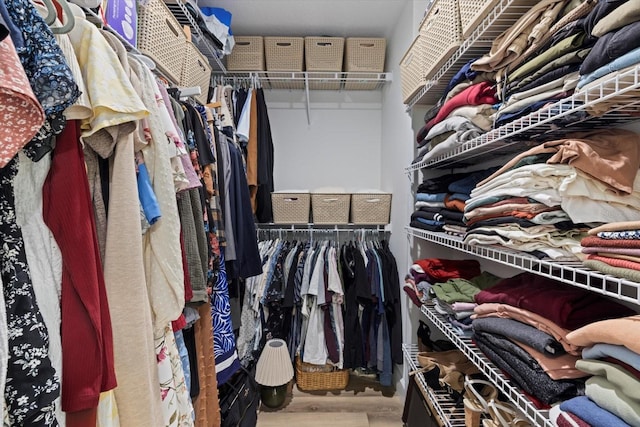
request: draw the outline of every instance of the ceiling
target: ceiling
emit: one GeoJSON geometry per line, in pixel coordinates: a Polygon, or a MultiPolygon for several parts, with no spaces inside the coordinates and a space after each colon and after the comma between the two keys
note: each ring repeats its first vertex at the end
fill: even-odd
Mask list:
{"type": "Polygon", "coordinates": [[[389,37],[404,7],[411,0],[199,0],[197,5],[221,7],[232,13],[231,29],[234,35],[263,36],[316,36],[355,37],[389,37]]]}

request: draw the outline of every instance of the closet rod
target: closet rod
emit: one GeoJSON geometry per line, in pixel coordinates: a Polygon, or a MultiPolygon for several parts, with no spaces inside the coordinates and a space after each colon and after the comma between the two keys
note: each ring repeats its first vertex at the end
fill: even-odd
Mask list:
{"type": "Polygon", "coordinates": [[[276,231],[313,231],[325,233],[335,231],[355,231],[384,232],[388,231],[385,225],[355,224],[315,224],[311,223],[305,224],[288,224],[260,223],[255,225],[257,230],[276,231]]]}

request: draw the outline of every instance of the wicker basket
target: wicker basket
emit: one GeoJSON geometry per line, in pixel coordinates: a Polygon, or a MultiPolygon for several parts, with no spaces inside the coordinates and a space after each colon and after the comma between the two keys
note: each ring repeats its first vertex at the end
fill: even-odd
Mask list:
{"type": "Polygon", "coordinates": [[[309,88],[316,90],[336,90],[340,89],[340,81],[334,81],[335,73],[342,71],[344,48],[344,38],[332,37],[305,37],[305,60],[306,70],[312,72],[318,72],[325,71],[334,73],[320,74],[315,74],[309,84],[309,88]]]}
{"type": "Polygon", "coordinates": [[[174,82],[180,82],[185,58],[186,37],[179,22],[175,18],[162,0],[149,0],[146,6],[138,6],[138,29],[137,48],[144,54],[150,57],[156,64],[159,70],[174,82]]]}
{"type": "Polygon", "coordinates": [[[424,60],[424,44],[425,38],[419,34],[403,57],[400,63],[402,93],[404,104],[408,103],[425,84],[426,80],[424,71],[425,67],[424,60]]]}
{"type": "Polygon", "coordinates": [[[459,2],[461,26],[463,39],[469,37],[482,21],[497,4],[500,0],[464,0],[459,2]]]}
{"type": "Polygon", "coordinates": [[[227,58],[227,70],[234,71],[263,71],[265,67],[264,64],[264,42],[262,36],[235,36],[235,45],[231,53],[227,58]]]}
{"type": "Polygon", "coordinates": [[[339,370],[334,368],[329,365],[315,365],[302,362],[299,356],[296,359],[296,382],[299,389],[305,391],[332,390],[342,390],[347,387],[349,380],[349,370],[339,370]]]}
{"type": "MultiPolygon", "coordinates": [[[[380,73],[384,71],[386,44],[386,39],[382,38],[347,38],[345,45],[345,71],[359,73],[359,74],[346,73],[347,79],[367,78],[376,79],[378,74],[360,74],[364,72],[380,73]]],[[[379,85],[375,82],[360,82],[356,80],[346,80],[344,90],[373,90],[379,85]]]]}
{"type": "Polygon", "coordinates": [[[299,81],[295,82],[283,81],[277,77],[282,77],[282,72],[302,72],[304,65],[304,38],[300,37],[264,37],[266,67],[267,71],[275,71],[271,74],[267,73],[267,77],[273,76],[274,80],[269,80],[270,87],[276,89],[304,89],[304,81],[299,81]]]}
{"type": "Polygon", "coordinates": [[[304,59],[304,39],[301,37],[264,37],[264,45],[267,71],[302,71],[304,59]]]}
{"type": "Polygon", "coordinates": [[[423,46],[424,62],[424,74],[426,79],[431,78],[439,70],[455,51],[459,48],[463,41],[460,20],[460,14],[458,6],[458,0],[436,0],[421,24],[419,32],[424,38],[423,46]]]}
{"type": "Polygon", "coordinates": [[[306,71],[329,71],[338,72],[342,71],[343,56],[344,50],[344,38],[334,37],[304,37],[305,49],[306,71]]]}
{"type": "Polygon", "coordinates": [[[313,224],[348,224],[349,220],[350,199],[351,195],[342,193],[315,193],[311,195],[313,224]]]}
{"type": "Polygon", "coordinates": [[[184,64],[180,81],[180,86],[186,87],[199,86],[202,94],[194,97],[201,103],[205,105],[208,101],[208,94],[211,78],[212,69],[207,59],[191,41],[186,41],[186,50],[184,64]]]}
{"type": "Polygon", "coordinates": [[[390,223],[391,194],[385,193],[357,193],[351,195],[351,222],[355,224],[376,224],[381,225],[390,223]]]}
{"type": "Polygon", "coordinates": [[[305,224],[309,223],[310,211],[310,193],[272,193],[272,204],[274,223],[285,224],[305,224]]]}
{"type": "Polygon", "coordinates": [[[385,54],[386,46],[386,40],[383,38],[347,38],[345,50],[345,71],[350,72],[373,72],[378,73],[384,71],[385,54]]]}

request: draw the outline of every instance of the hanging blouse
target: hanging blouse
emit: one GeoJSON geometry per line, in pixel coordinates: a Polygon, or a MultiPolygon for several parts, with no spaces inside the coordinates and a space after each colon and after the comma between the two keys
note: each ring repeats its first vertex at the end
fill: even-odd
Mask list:
{"type": "MultiPolygon", "coordinates": [[[[109,216],[103,211],[105,228],[104,271],[113,329],[116,374],[118,378],[118,386],[114,391],[118,409],[120,426],[132,425],[144,427],[153,427],[162,424],[162,414],[157,362],[154,343],[152,316],[144,272],[143,248],[141,236],[141,226],[138,216],[139,197],[136,185],[136,179],[133,134],[126,132],[146,108],[136,92],[131,98],[118,100],[113,106],[106,105],[115,114],[118,109],[122,110],[117,121],[123,124],[109,127],[88,137],[85,151],[95,154],[94,149],[112,161],[109,191],[109,216]]],[[[104,79],[115,73],[127,76],[127,81],[120,84],[125,86],[132,78],[128,55],[122,43],[109,33],[99,33],[105,43],[103,54],[113,59],[103,65],[89,63],[99,58],[91,55],[84,68],[107,73],[104,79]]],[[[93,85],[90,90],[97,91],[112,89],[101,85],[93,85]]],[[[96,98],[106,100],[109,96],[96,92],[96,98]]],[[[94,199],[102,195],[101,188],[94,191],[94,199]]],[[[100,411],[110,401],[100,400],[100,411]]],[[[99,184],[101,179],[94,175],[93,182],[99,184]]],[[[93,168],[98,168],[97,159],[93,168]]]]}
{"type": "MultiPolygon", "coordinates": [[[[42,193],[43,185],[50,169],[51,161],[51,156],[46,155],[38,162],[32,161],[21,151],[18,155],[19,164],[18,173],[15,179],[15,186],[16,222],[22,230],[25,246],[25,250],[37,302],[49,334],[49,355],[53,367],[58,373],[62,372],[61,316],[60,307],[62,267],[62,256],[56,240],[50,230],[46,225],[43,218],[43,202],[42,193]]],[[[65,414],[61,408],[60,400],[56,399],[56,417],[60,425],[65,425],[65,414]]]]}
{"type": "MultiPolygon", "coordinates": [[[[131,122],[134,119],[141,119],[150,113],[137,95],[120,63],[116,54],[95,25],[90,23],[82,16],[75,16],[75,25],[69,34],[78,61],[81,68],[88,95],[90,99],[93,112],[92,117],[82,121],[81,127],[83,140],[92,135],[109,127],[131,122]]],[[[111,153],[99,153],[106,157],[111,153]]]]}
{"type": "Polygon", "coordinates": [[[43,107],[47,120],[36,136],[28,143],[25,149],[30,158],[36,161],[52,149],[52,137],[60,133],[64,128],[65,119],[62,112],[74,103],[80,94],[72,73],[59,46],[56,41],[50,29],[29,0],[4,0],[10,18],[17,27],[21,30],[24,46],[17,49],[21,62],[37,98],[43,107]]]}
{"type": "Polygon", "coordinates": [[[163,102],[154,78],[149,69],[138,61],[131,61],[130,66],[141,82],[142,99],[151,113],[148,119],[149,128],[144,130],[150,138],[150,143],[142,150],[162,214],[162,219],[155,223],[144,236],[144,250],[146,278],[154,320],[154,330],[163,330],[164,326],[180,316],[185,303],[184,288],[184,276],[180,243],[180,226],[169,156],[169,141],[164,133],[158,110],[158,103],[163,102]]]}
{"type": "Polygon", "coordinates": [[[34,137],[44,122],[44,111],[35,97],[23,68],[21,64],[11,39],[6,38],[0,42],[0,84],[0,122],[4,125],[0,126],[0,167],[4,167],[15,155],[18,151],[34,137]]]}

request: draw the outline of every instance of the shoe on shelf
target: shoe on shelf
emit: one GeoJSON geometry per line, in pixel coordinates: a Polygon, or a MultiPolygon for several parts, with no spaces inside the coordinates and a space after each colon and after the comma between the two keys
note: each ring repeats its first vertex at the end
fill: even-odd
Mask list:
{"type": "Polygon", "coordinates": [[[473,379],[466,375],[464,382],[464,389],[465,391],[463,400],[465,413],[465,427],[480,427],[481,414],[489,414],[489,402],[497,400],[498,391],[494,385],[487,381],[479,379],[473,379]]]}
{"type": "Polygon", "coordinates": [[[531,427],[531,423],[520,417],[520,415],[514,406],[508,403],[500,401],[490,400],[488,403],[488,411],[491,418],[483,420],[483,427],[531,427]]]}

